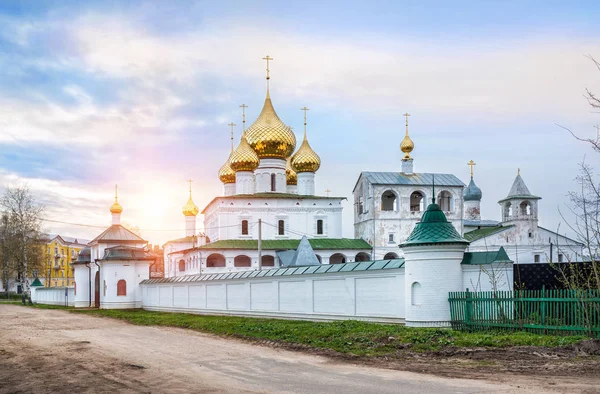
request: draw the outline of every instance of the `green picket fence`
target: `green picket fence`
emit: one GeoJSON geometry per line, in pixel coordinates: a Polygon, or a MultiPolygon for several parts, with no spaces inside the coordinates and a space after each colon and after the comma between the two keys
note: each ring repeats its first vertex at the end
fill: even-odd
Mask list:
{"type": "Polygon", "coordinates": [[[464,292],[450,292],[449,298],[451,317],[451,324],[454,329],[467,331],[506,330],[514,331],[521,330],[544,334],[563,335],[584,335],[600,338],[600,292],[596,290],[530,290],[485,292],[472,292],[468,290],[464,292]]]}

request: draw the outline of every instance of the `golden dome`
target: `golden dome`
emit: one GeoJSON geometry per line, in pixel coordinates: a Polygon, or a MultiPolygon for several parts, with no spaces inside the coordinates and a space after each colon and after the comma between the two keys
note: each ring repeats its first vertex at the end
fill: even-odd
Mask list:
{"type": "Polygon", "coordinates": [[[410,153],[414,148],[414,144],[413,142],[408,135],[407,133],[400,145],[400,147],[401,151],[405,153],[404,159],[410,159],[410,153]]]}
{"type": "Polygon", "coordinates": [[[305,132],[303,141],[300,147],[297,152],[293,155],[291,159],[291,163],[293,170],[298,173],[303,172],[316,172],[320,168],[321,162],[320,158],[314,151],[310,146],[306,137],[306,132],[305,132]]]}
{"type": "Polygon", "coordinates": [[[115,199],[114,203],[110,206],[110,212],[114,214],[118,214],[122,213],[123,209],[121,205],[118,202],[118,192],[117,185],[115,185],[115,199]]]}
{"type": "Polygon", "coordinates": [[[246,130],[246,134],[248,143],[257,154],[259,158],[280,158],[285,159],[293,153],[296,146],[296,139],[294,134],[290,127],[285,125],[277,115],[273,107],[270,96],[269,91],[267,91],[267,96],[262,110],[256,121],[246,130]]]}
{"type": "Polygon", "coordinates": [[[226,184],[235,183],[235,171],[232,169],[230,164],[231,158],[233,154],[233,149],[224,165],[219,169],[218,176],[222,183],[226,184]]]}
{"type": "Polygon", "coordinates": [[[192,199],[191,192],[189,198],[187,202],[182,209],[182,212],[184,216],[195,216],[199,213],[199,209],[195,204],[192,199]]]}
{"type": "Polygon", "coordinates": [[[247,140],[246,133],[244,133],[241,138],[240,143],[236,149],[231,155],[229,161],[231,169],[235,172],[242,171],[254,171],[258,166],[260,161],[258,155],[252,148],[249,144],[247,140]]]}
{"type": "Polygon", "coordinates": [[[414,148],[414,144],[412,140],[410,138],[408,132],[408,118],[411,114],[406,113],[402,116],[405,116],[406,120],[406,133],[404,138],[401,142],[400,147],[401,151],[405,153],[404,160],[406,160],[411,159],[410,154],[410,152],[412,152],[414,148]]]}
{"type": "Polygon", "coordinates": [[[291,157],[287,157],[286,168],[286,184],[289,185],[297,185],[297,174],[293,169],[291,165],[291,157]]]}

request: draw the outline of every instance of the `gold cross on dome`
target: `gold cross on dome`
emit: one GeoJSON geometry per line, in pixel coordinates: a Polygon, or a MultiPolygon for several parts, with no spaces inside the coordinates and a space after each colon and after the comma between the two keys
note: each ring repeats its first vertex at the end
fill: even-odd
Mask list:
{"type": "Polygon", "coordinates": [[[402,115],[405,116],[406,120],[406,126],[408,126],[408,118],[410,115],[409,113],[406,113],[402,115]]]}
{"type": "Polygon", "coordinates": [[[189,190],[191,194],[192,186],[192,181],[193,183],[192,179],[190,179],[186,181],[189,183],[189,190]]]}
{"type": "Polygon", "coordinates": [[[330,189],[326,189],[325,192],[327,193],[327,197],[329,197],[329,193],[332,191],[330,189]]]}
{"type": "Polygon", "coordinates": [[[240,104],[240,108],[242,108],[242,113],[243,127],[243,131],[245,131],[245,121],[246,123],[245,116],[245,109],[249,107],[243,103],[241,106],[240,104]]]}
{"type": "Polygon", "coordinates": [[[467,164],[470,168],[470,175],[472,179],[473,176],[473,172],[474,166],[477,164],[472,160],[470,160],[467,164]]]}
{"type": "Polygon", "coordinates": [[[265,60],[266,60],[267,65],[266,70],[267,74],[266,79],[269,80],[270,78],[269,71],[270,73],[269,65],[269,61],[274,59],[269,56],[270,55],[265,55],[267,56],[262,59],[265,60]]]}
{"type": "Polygon", "coordinates": [[[301,109],[304,113],[304,123],[305,127],[307,123],[307,116],[306,118],[307,112],[309,109],[305,106],[302,108],[301,109]]]}

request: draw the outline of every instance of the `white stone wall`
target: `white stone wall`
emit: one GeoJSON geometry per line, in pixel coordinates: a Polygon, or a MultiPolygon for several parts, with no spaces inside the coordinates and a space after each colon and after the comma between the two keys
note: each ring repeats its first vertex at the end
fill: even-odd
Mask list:
{"type": "Polygon", "coordinates": [[[498,264],[474,265],[462,265],[462,287],[461,291],[468,289],[473,292],[478,291],[512,291],[514,282],[513,273],[513,265],[509,263],[500,263],[498,264]]]}
{"type": "Polygon", "coordinates": [[[236,194],[236,184],[234,183],[223,184],[223,190],[224,196],[230,196],[236,194]]]}
{"type": "Polygon", "coordinates": [[[315,173],[311,172],[301,172],[297,174],[297,190],[299,195],[315,195],[315,173]]]}
{"type": "Polygon", "coordinates": [[[31,287],[31,292],[32,302],[35,303],[53,305],[70,306],[74,306],[74,287],[31,287]]]}
{"type": "MultiPolygon", "coordinates": [[[[387,253],[394,253],[401,257],[403,256],[402,251],[397,247],[408,238],[417,222],[419,222],[424,211],[431,202],[431,188],[400,185],[371,185],[365,180],[362,185],[356,188],[354,194],[354,236],[365,240],[374,247],[374,259],[383,259],[387,253]],[[388,191],[392,191],[396,196],[398,209],[390,211],[382,210],[382,195],[388,191]],[[421,192],[424,196],[421,211],[410,211],[410,195],[416,191],[421,192]],[[360,199],[363,203],[363,213],[359,213],[358,206],[360,199]],[[394,237],[390,243],[390,235],[394,237]]],[[[452,197],[451,210],[444,212],[447,218],[454,226],[460,234],[462,234],[463,218],[463,187],[452,187],[436,186],[436,197],[444,191],[449,192],[452,197]]]]}
{"type": "Polygon", "coordinates": [[[253,194],[255,191],[255,183],[254,174],[249,171],[237,171],[236,174],[236,194],[253,194]]]}
{"type": "Polygon", "coordinates": [[[139,284],[140,282],[149,278],[149,266],[151,262],[147,261],[102,261],[100,271],[100,308],[105,309],[140,308],[142,305],[142,293],[139,284]],[[122,296],[117,296],[117,284],[119,280],[125,280],[127,287],[126,295],[122,296]]]}
{"type": "Polygon", "coordinates": [[[286,159],[278,159],[272,158],[270,159],[261,159],[259,166],[254,172],[255,180],[255,189],[257,193],[271,192],[286,193],[286,159]],[[271,180],[272,174],[275,174],[275,189],[273,192],[271,185],[271,180]]]}
{"type": "Polygon", "coordinates": [[[95,274],[97,270],[97,264],[91,263],[89,269],[86,265],[78,264],[73,265],[74,271],[74,278],[76,290],[74,296],[74,307],[88,307],[94,305],[95,295],[95,274]],[[89,293],[91,288],[91,294],[89,293]]]}
{"type": "MultiPolygon", "coordinates": [[[[199,249],[171,255],[169,259],[169,267],[170,276],[182,276],[202,273],[202,274],[244,271],[253,270],[259,269],[258,256],[258,251],[255,249],[242,250],[199,249]],[[226,263],[226,267],[206,267],[207,258],[214,254],[222,255],[225,259],[226,263]],[[235,267],[235,258],[238,256],[248,256],[251,261],[251,267],[235,267]],[[179,268],[179,261],[184,260],[185,269],[182,272],[179,268]]],[[[355,262],[358,254],[363,253],[370,255],[370,250],[333,249],[329,250],[314,250],[322,264],[336,263],[332,259],[344,258],[346,262],[355,262]]],[[[280,263],[274,250],[262,250],[262,256],[270,256],[274,257],[275,267],[279,267],[280,263]]],[[[271,267],[265,267],[266,270],[271,267]]]]}
{"type": "Polygon", "coordinates": [[[314,320],[354,319],[387,322],[403,322],[404,312],[403,296],[404,292],[404,273],[402,268],[369,272],[357,272],[255,278],[234,280],[152,284],[142,285],[143,293],[143,309],[150,310],[209,314],[222,314],[292,318],[302,318],[314,320]]]}
{"type": "Polygon", "coordinates": [[[262,235],[264,239],[301,239],[304,234],[309,238],[342,238],[342,199],[313,198],[301,199],[275,198],[271,199],[257,198],[221,198],[214,200],[206,210],[204,218],[206,232],[211,242],[224,239],[258,239],[257,223],[259,218],[263,221],[262,235]],[[324,231],[322,235],[317,234],[317,219],[324,219],[324,231]],[[249,220],[249,235],[242,235],[242,220],[249,220]],[[285,220],[285,235],[279,235],[277,225],[279,220],[285,220]]]}
{"type": "Polygon", "coordinates": [[[185,233],[186,237],[188,236],[192,236],[196,234],[196,216],[185,216],[185,223],[186,229],[185,233]]]}

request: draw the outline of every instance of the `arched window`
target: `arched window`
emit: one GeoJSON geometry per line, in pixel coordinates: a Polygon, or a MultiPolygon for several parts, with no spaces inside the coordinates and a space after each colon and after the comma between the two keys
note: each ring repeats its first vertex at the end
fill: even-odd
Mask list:
{"type": "Polygon", "coordinates": [[[215,267],[225,267],[226,265],[225,258],[224,256],[220,254],[215,253],[208,256],[206,262],[206,267],[212,268],[215,267]]]}
{"type": "Polygon", "coordinates": [[[520,205],[520,210],[521,215],[531,215],[531,206],[529,202],[527,201],[523,201],[520,205]]]}
{"type": "Polygon", "coordinates": [[[419,212],[424,210],[423,208],[424,200],[424,196],[421,192],[417,191],[416,191],[411,194],[410,199],[410,208],[411,212],[419,212]]]}
{"type": "Polygon", "coordinates": [[[237,267],[251,267],[251,261],[250,257],[243,255],[239,255],[241,256],[236,256],[234,259],[234,266],[237,267]]]}
{"type": "Polygon", "coordinates": [[[179,261],[179,265],[178,267],[180,272],[184,272],[185,270],[185,262],[183,259],[179,261]]]}
{"type": "Polygon", "coordinates": [[[504,216],[507,218],[512,216],[512,204],[509,202],[507,202],[504,206],[504,216]]]}
{"type": "Polygon", "coordinates": [[[421,290],[421,286],[419,282],[414,282],[411,287],[411,305],[415,306],[419,306],[422,305],[422,301],[421,296],[422,298],[421,290]]]}
{"type": "Polygon", "coordinates": [[[285,235],[285,221],[283,220],[278,220],[278,235],[285,235]]]}
{"type": "Polygon", "coordinates": [[[387,190],[382,194],[381,201],[381,210],[384,211],[398,211],[398,200],[396,195],[393,191],[389,190],[387,190]]]}
{"type": "Polygon", "coordinates": [[[342,264],[346,262],[346,258],[343,254],[339,253],[335,253],[337,254],[334,254],[330,257],[329,262],[331,264],[342,264]]]}
{"type": "Polygon", "coordinates": [[[359,252],[355,257],[355,262],[371,261],[370,260],[370,255],[364,252],[359,252]]]}
{"type": "Polygon", "coordinates": [[[449,191],[443,190],[445,191],[440,192],[438,196],[437,202],[441,209],[443,211],[447,212],[452,211],[453,207],[453,200],[452,195],[449,191]]]}
{"type": "Polygon", "coordinates": [[[388,234],[388,243],[393,243],[395,242],[395,238],[393,233],[389,233],[391,234],[388,234]]]}
{"type": "Polygon", "coordinates": [[[398,259],[399,257],[396,253],[390,252],[384,256],[384,260],[393,259],[398,259]]]}
{"type": "Polygon", "coordinates": [[[127,294],[126,281],[122,279],[117,282],[117,296],[126,296],[127,294]]]}
{"type": "Polygon", "coordinates": [[[276,191],[276,175],[277,174],[273,173],[271,175],[271,191],[274,192],[276,191]]]}
{"type": "Polygon", "coordinates": [[[265,255],[263,255],[261,259],[262,265],[264,267],[274,267],[275,265],[275,260],[273,256],[265,255]]]}
{"type": "Polygon", "coordinates": [[[242,235],[248,235],[248,220],[242,220],[241,225],[241,231],[242,235]]]}
{"type": "Polygon", "coordinates": [[[323,221],[322,219],[318,219],[317,222],[317,235],[322,235],[324,234],[323,225],[323,221]]]}

